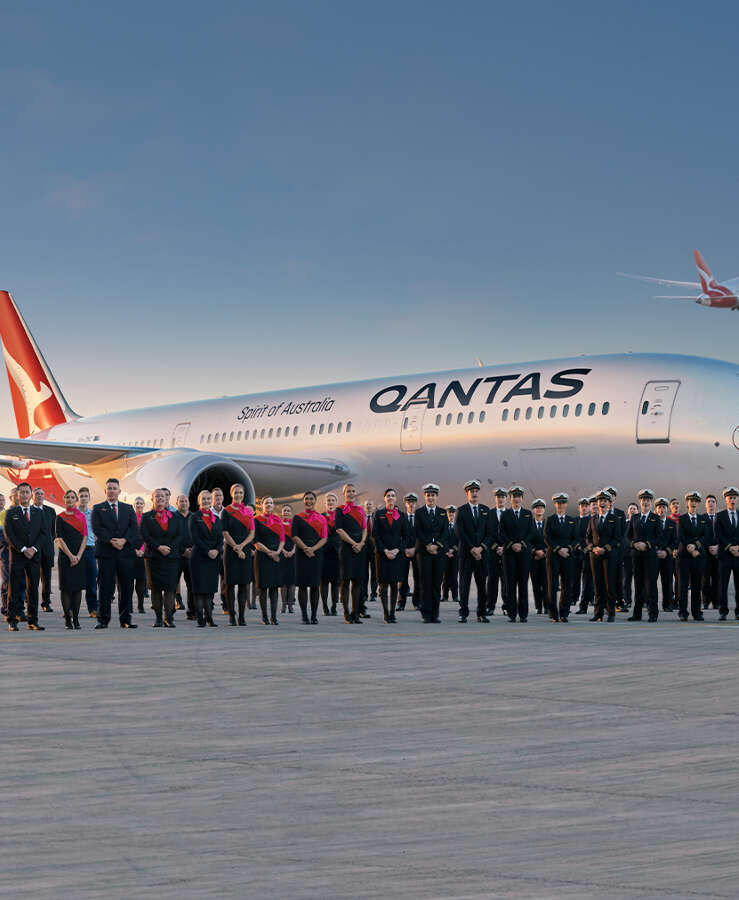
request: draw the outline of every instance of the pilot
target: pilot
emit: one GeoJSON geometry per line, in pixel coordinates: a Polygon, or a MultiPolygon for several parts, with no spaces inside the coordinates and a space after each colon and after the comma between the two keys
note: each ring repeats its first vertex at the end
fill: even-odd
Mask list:
{"type": "Polygon", "coordinates": [[[648,609],[648,622],[656,622],[658,617],[657,574],[657,553],[660,535],[660,519],[650,508],[655,495],[648,489],[642,489],[638,494],[640,511],[632,515],[628,523],[627,538],[630,550],[635,588],[635,596],[634,611],[627,621],[641,621],[643,608],[646,602],[648,609]]]}
{"type": "Polygon", "coordinates": [[[715,494],[707,494],[705,501],[706,512],[702,517],[706,527],[707,550],[702,588],[703,610],[711,606],[718,609],[719,586],[720,582],[718,572],[718,558],[719,546],[716,538],[715,527],[717,500],[715,494]]]}
{"type": "Polygon", "coordinates": [[[611,511],[618,521],[620,529],[620,538],[618,542],[617,555],[616,590],[616,602],[617,608],[624,610],[627,608],[625,603],[624,592],[625,573],[624,572],[624,562],[627,551],[626,530],[626,515],[624,511],[616,506],[617,489],[611,485],[604,488],[611,498],[611,511]]]}
{"type": "MultiPolygon", "coordinates": [[[[617,606],[617,611],[625,611],[631,608],[632,600],[632,588],[634,579],[632,554],[627,542],[627,548],[624,557],[623,565],[624,575],[624,582],[623,587],[624,601],[622,606],[617,606]]],[[[627,505],[625,526],[627,533],[630,519],[639,512],[639,505],[632,501],[627,505]]]]}
{"type": "Polygon", "coordinates": [[[458,604],[459,590],[458,540],[454,525],[455,516],[457,509],[453,504],[446,507],[448,523],[446,538],[447,549],[446,554],[446,564],[442,586],[442,601],[448,601],[450,594],[453,603],[458,604]]]}
{"type": "Polygon", "coordinates": [[[726,620],[728,612],[728,588],[730,580],[733,574],[733,579],[735,598],[735,618],[739,620],[739,514],[736,509],[739,492],[736,487],[730,486],[723,491],[723,496],[726,506],[716,517],[716,534],[719,544],[720,609],[720,619],[726,620]]]}
{"type": "Polygon", "coordinates": [[[589,548],[595,595],[594,612],[591,622],[602,622],[605,613],[607,622],[615,622],[616,594],[617,590],[616,579],[618,564],[618,553],[622,538],[620,523],[610,507],[612,503],[612,495],[605,489],[595,494],[599,512],[590,518],[586,539],[589,548]]]}
{"type": "Polygon", "coordinates": [[[486,615],[487,605],[486,601],[487,553],[490,538],[489,525],[490,512],[488,507],[478,501],[481,484],[479,480],[473,478],[467,481],[463,488],[467,496],[467,502],[458,509],[455,519],[455,529],[458,541],[460,590],[460,598],[459,623],[466,623],[469,613],[469,595],[472,578],[474,577],[477,593],[477,622],[490,622],[486,615]]]}
{"type": "Polygon", "coordinates": [[[448,529],[448,520],[445,510],[436,506],[440,487],[432,482],[423,487],[425,505],[417,511],[416,522],[416,534],[421,576],[421,611],[424,623],[440,623],[439,610],[441,586],[446,562],[446,537],[448,529]]]}
{"type": "Polygon", "coordinates": [[[533,514],[534,528],[534,535],[532,541],[532,555],[530,571],[530,576],[536,612],[539,616],[544,611],[549,613],[549,606],[547,594],[546,543],[544,537],[544,517],[546,505],[544,499],[538,498],[532,502],[531,509],[533,514]]]}
{"type": "MultiPolygon", "coordinates": [[[[572,606],[578,606],[575,615],[586,615],[589,604],[593,602],[593,582],[589,556],[586,552],[586,537],[590,516],[591,498],[583,497],[578,502],[579,515],[576,522],[576,539],[574,557],[574,564],[572,606]]],[[[592,499],[594,505],[596,500],[592,499]]]]}
{"type": "Polygon", "coordinates": [[[413,581],[412,602],[413,608],[417,610],[420,600],[420,575],[416,550],[415,520],[416,508],[418,501],[418,495],[413,492],[408,492],[403,498],[406,509],[407,525],[407,532],[404,552],[405,560],[405,569],[397,606],[397,611],[405,610],[406,599],[411,593],[409,582],[409,571],[413,571],[413,581]]]}
{"type": "Polygon", "coordinates": [[[507,589],[507,610],[509,621],[515,622],[517,614],[521,623],[528,621],[528,582],[535,528],[531,511],[522,508],[524,489],[518,485],[512,485],[508,492],[511,507],[503,512],[500,523],[500,537],[504,546],[504,565],[507,589]]]}
{"type": "Polygon", "coordinates": [[[487,611],[488,616],[494,614],[500,586],[501,605],[504,613],[506,613],[506,587],[503,564],[503,545],[499,539],[500,518],[506,507],[507,491],[499,487],[493,491],[495,505],[491,510],[489,520],[489,535],[488,576],[486,589],[487,611]]]}
{"type": "Polygon", "coordinates": [[[552,496],[556,512],[547,518],[544,528],[544,537],[547,548],[546,562],[550,620],[567,623],[574,590],[575,560],[575,549],[579,541],[578,520],[567,515],[568,494],[560,492],[552,496]],[[560,586],[559,610],[557,604],[557,590],[560,586]]]}
{"type": "Polygon", "coordinates": [[[705,542],[706,526],[697,510],[702,499],[699,492],[693,491],[685,495],[687,512],[679,516],[677,528],[678,544],[678,559],[680,596],[679,617],[681,621],[688,621],[688,591],[691,596],[691,612],[695,620],[703,621],[701,594],[705,555],[705,542]]]}
{"type": "Polygon", "coordinates": [[[667,498],[658,498],[655,505],[656,512],[660,520],[658,535],[657,560],[657,569],[662,591],[662,610],[668,612],[674,610],[674,570],[675,566],[674,553],[677,547],[677,530],[674,521],[667,515],[668,503],[667,498]]]}

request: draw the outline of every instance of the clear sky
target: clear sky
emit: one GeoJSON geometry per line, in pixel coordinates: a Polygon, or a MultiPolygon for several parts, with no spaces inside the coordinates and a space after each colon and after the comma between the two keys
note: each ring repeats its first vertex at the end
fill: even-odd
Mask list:
{"type": "MultiPolygon", "coordinates": [[[[736,218],[739,146],[737,115],[739,9],[735,3],[424,2],[134,2],[123,4],[80,2],[4,4],[0,17],[3,48],[0,58],[0,287],[12,290],[72,406],[81,413],[384,374],[541,358],[605,351],[670,350],[736,360],[739,315],[649,298],[651,287],[617,278],[619,269],[694,280],[691,249],[699,246],[718,277],[739,276],[736,218]]],[[[16,434],[5,377],[0,384],[0,435],[16,434]]]]}

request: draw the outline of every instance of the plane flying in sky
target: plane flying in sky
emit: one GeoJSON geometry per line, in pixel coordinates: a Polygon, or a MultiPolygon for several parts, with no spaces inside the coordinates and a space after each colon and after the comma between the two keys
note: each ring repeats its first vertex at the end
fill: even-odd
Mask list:
{"type": "Polygon", "coordinates": [[[692,288],[699,293],[677,295],[654,295],[654,299],[689,300],[706,307],[735,310],[739,310],[739,277],[728,280],[722,283],[717,282],[699,250],[695,249],[693,253],[699,276],[699,282],[682,281],[624,273],[617,273],[625,277],[666,286],[692,288]]]}

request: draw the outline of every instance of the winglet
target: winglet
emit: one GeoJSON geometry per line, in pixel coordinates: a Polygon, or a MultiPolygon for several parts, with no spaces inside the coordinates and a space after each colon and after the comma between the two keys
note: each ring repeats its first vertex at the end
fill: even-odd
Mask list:
{"type": "Polygon", "coordinates": [[[68,405],[60,389],[10,293],[6,291],[0,291],[0,333],[19,437],[26,438],[39,431],[80,417],[68,405]]]}

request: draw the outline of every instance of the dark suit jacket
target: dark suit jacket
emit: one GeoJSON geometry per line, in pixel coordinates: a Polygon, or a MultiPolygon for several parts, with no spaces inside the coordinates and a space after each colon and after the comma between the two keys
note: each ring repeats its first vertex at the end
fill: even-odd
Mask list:
{"type": "Polygon", "coordinates": [[[684,558],[692,558],[686,548],[688,544],[694,544],[701,556],[705,556],[705,543],[706,531],[705,524],[700,515],[696,514],[695,518],[696,522],[695,527],[691,522],[691,518],[688,513],[684,513],[679,517],[677,525],[678,545],[678,556],[684,558]]]}
{"type": "Polygon", "coordinates": [[[445,510],[437,506],[432,519],[425,505],[417,509],[415,516],[416,537],[418,550],[422,553],[427,553],[426,546],[433,543],[438,546],[441,553],[445,552],[447,548],[446,538],[448,519],[445,510]]]}
{"type": "Polygon", "coordinates": [[[45,504],[41,507],[35,507],[41,510],[45,520],[46,526],[46,534],[47,536],[41,549],[42,558],[45,562],[49,562],[53,564],[54,554],[54,539],[55,531],[56,511],[50,506],[45,504]]]}
{"type": "Polygon", "coordinates": [[[735,517],[738,525],[732,528],[728,509],[724,509],[718,513],[716,517],[715,528],[719,546],[719,556],[730,557],[731,555],[728,550],[729,546],[735,545],[739,544],[739,511],[735,511],[735,517]]]}
{"type": "Polygon", "coordinates": [[[410,546],[414,546],[415,542],[409,543],[409,529],[407,516],[399,511],[399,518],[389,523],[384,508],[373,515],[373,539],[377,554],[382,554],[385,550],[404,549],[410,546]]]}
{"type": "Polygon", "coordinates": [[[619,508],[614,506],[611,511],[615,517],[619,524],[620,530],[620,538],[621,542],[624,547],[628,546],[626,535],[627,527],[627,521],[625,512],[619,508]]]}
{"type": "Polygon", "coordinates": [[[550,553],[558,553],[559,549],[568,548],[572,552],[575,546],[579,541],[577,520],[571,516],[565,515],[563,525],[559,520],[559,516],[555,513],[546,519],[544,527],[544,539],[550,553]]]}
{"type": "Polygon", "coordinates": [[[589,515],[582,517],[578,515],[576,519],[576,532],[577,540],[576,539],[577,548],[584,553],[588,544],[588,530],[591,517],[589,515]]]}
{"type": "MultiPolygon", "coordinates": [[[[491,507],[488,516],[488,546],[492,551],[496,551],[501,544],[498,511],[496,507],[491,507]]],[[[505,510],[500,511],[504,512],[505,510]]]]}
{"type": "Polygon", "coordinates": [[[184,533],[185,525],[182,516],[175,512],[169,520],[167,531],[163,530],[156,516],[155,510],[152,509],[142,515],[140,526],[141,537],[145,547],[145,557],[157,559],[178,559],[183,548],[184,533]],[[169,547],[171,553],[164,558],[158,549],[159,545],[169,547]]]}
{"type": "Polygon", "coordinates": [[[20,556],[23,547],[35,547],[37,552],[31,561],[41,562],[42,549],[48,538],[46,527],[46,518],[38,507],[30,506],[30,521],[26,519],[25,514],[21,506],[14,506],[7,510],[4,529],[6,539],[12,554],[20,556]]]}
{"type": "Polygon", "coordinates": [[[455,521],[455,531],[458,538],[460,553],[468,553],[471,548],[480,546],[489,547],[490,512],[489,508],[483,504],[478,504],[478,517],[476,523],[469,503],[466,503],[457,510],[455,521]]]}
{"type": "Polygon", "coordinates": [[[546,525],[546,520],[542,520],[541,529],[539,529],[536,519],[532,515],[533,527],[533,535],[531,545],[532,553],[538,550],[542,550],[546,551],[547,547],[544,530],[546,525]]]}
{"type": "Polygon", "coordinates": [[[447,551],[450,550],[454,552],[455,558],[458,554],[459,540],[455,529],[455,525],[448,522],[446,538],[447,547],[447,551]]]}
{"type": "Polygon", "coordinates": [[[609,511],[601,525],[600,520],[600,514],[590,517],[587,534],[587,542],[593,547],[603,547],[609,556],[620,551],[622,539],[621,523],[613,511],[609,511]]]}
{"type": "Polygon", "coordinates": [[[659,517],[653,512],[648,513],[646,520],[642,525],[642,514],[639,512],[631,517],[628,523],[627,530],[627,540],[630,547],[633,552],[639,553],[640,551],[636,551],[633,544],[642,541],[646,543],[646,551],[641,551],[647,555],[655,555],[659,544],[661,525],[659,517]]]}
{"type": "Polygon", "coordinates": [[[657,531],[657,535],[658,549],[666,550],[671,552],[676,549],[678,545],[676,523],[668,517],[664,521],[660,520],[657,531]]]}
{"type": "Polygon", "coordinates": [[[96,539],[95,548],[95,555],[97,559],[112,558],[118,554],[133,557],[135,548],[141,548],[142,541],[134,508],[126,503],[118,502],[118,514],[117,521],[107,500],[93,506],[92,513],[92,528],[96,539]],[[112,538],[124,538],[126,542],[122,550],[118,551],[109,543],[112,538]]]}
{"type": "Polygon", "coordinates": [[[508,551],[513,543],[522,543],[530,553],[535,536],[535,528],[532,514],[530,510],[521,507],[518,519],[513,509],[506,509],[501,517],[499,531],[500,542],[504,547],[504,551],[508,551]]]}

